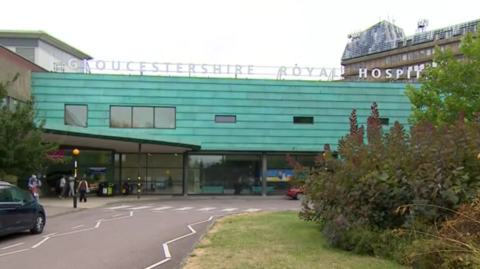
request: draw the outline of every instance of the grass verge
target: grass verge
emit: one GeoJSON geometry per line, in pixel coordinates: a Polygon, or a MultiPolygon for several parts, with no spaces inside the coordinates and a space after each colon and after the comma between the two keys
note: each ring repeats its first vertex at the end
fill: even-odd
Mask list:
{"type": "Polygon", "coordinates": [[[272,213],[245,214],[227,217],[218,221],[189,257],[184,269],[300,269],[345,269],[349,268],[362,269],[400,269],[405,267],[390,262],[372,257],[358,256],[350,253],[330,248],[320,234],[314,223],[308,223],[300,220],[295,212],[278,212],[272,213]]]}

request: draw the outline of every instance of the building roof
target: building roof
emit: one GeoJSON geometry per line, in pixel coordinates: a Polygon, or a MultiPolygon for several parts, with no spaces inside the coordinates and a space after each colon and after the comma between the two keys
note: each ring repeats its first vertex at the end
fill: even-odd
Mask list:
{"type": "Polygon", "coordinates": [[[463,35],[467,33],[476,31],[476,27],[480,23],[480,19],[472,21],[424,32],[409,36],[405,36],[403,29],[387,21],[383,21],[378,23],[366,30],[359,33],[357,38],[356,38],[346,45],[344,52],[342,56],[342,61],[379,53],[391,50],[397,49],[399,45],[404,46],[409,40],[413,46],[414,45],[433,41],[436,39],[440,39],[463,35]]]}
{"type": "Polygon", "coordinates": [[[47,43],[74,56],[82,60],[89,60],[93,59],[93,57],[81,51],[66,43],[43,31],[37,30],[0,30],[0,38],[25,38],[38,39],[47,43]]]}
{"type": "Polygon", "coordinates": [[[21,66],[22,66],[31,71],[36,72],[47,72],[49,71],[40,66],[26,59],[7,48],[3,46],[0,45],[0,55],[1,57],[14,62],[21,66]]]}

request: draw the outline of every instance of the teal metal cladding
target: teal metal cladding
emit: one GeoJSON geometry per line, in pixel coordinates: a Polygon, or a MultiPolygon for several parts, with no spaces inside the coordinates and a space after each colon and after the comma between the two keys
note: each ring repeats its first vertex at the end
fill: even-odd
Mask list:
{"type": "Polygon", "coordinates": [[[392,125],[396,120],[406,125],[411,105],[404,95],[405,83],[350,83],[303,81],[176,77],[52,73],[32,73],[32,91],[36,98],[40,117],[55,125],[64,125],[64,104],[88,104],[88,128],[108,130],[110,105],[139,106],[176,106],[176,129],[117,129],[129,134],[138,133],[166,137],[176,137],[188,142],[201,143],[202,150],[217,151],[248,151],[315,152],[322,151],[324,144],[329,143],[335,149],[339,138],[349,131],[349,116],[353,108],[357,109],[360,124],[365,124],[373,102],[378,102],[381,117],[388,118],[392,125]],[[236,123],[215,123],[215,115],[236,115],[236,123]],[[293,124],[293,116],[314,116],[314,124],[293,124]]]}

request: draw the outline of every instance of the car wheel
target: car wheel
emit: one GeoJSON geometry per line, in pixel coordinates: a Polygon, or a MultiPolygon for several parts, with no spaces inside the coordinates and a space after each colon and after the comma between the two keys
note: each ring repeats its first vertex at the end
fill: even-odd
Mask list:
{"type": "Polygon", "coordinates": [[[302,193],[297,193],[295,197],[296,200],[302,200],[304,196],[304,194],[302,193]]]}
{"type": "Polygon", "coordinates": [[[40,234],[43,232],[45,224],[45,218],[43,214],[38,214],[35,220],[34,226],[30,229],[30,232],[33,234],[40,234]]]}

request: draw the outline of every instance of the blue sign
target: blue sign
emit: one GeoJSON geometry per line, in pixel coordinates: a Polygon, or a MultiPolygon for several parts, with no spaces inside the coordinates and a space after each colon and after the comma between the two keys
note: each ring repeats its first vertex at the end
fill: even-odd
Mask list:
{"type": "MultiPolygon", "coordinates": [[[[267,181],[272,181],[276,182],[283,181],[290,181],[292,177],[294,174],[294,170],[290,169],[268,169],[266,172],[267,181]]],[[[260,171],[260,175],[262,175],[262,171],[260,171]]]]}
{"type": "Polygon", "coordinates": [[[105,174],[106,172],[106,168],[104,167],[90,167],[89,169],[89,173],[92,174],[105,174]]]}

